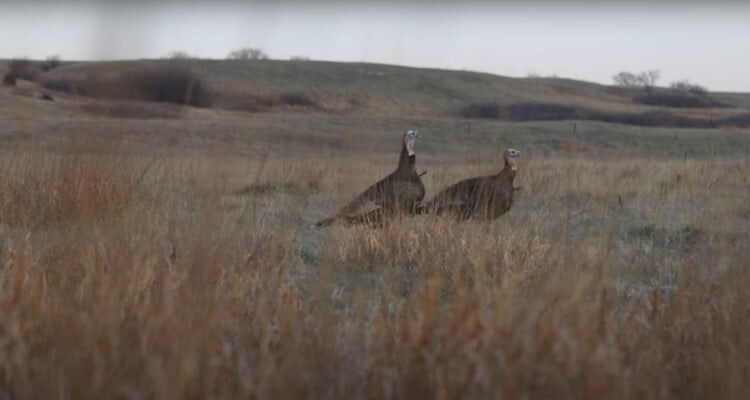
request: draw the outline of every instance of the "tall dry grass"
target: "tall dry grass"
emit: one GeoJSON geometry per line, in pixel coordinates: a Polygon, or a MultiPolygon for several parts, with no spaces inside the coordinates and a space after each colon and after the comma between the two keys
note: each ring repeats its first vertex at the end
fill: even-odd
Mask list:
{"type": "MultiPolygon", "coordinates": [[[[524,188],[511,212],[495,223],[457,223],[448,219],[406,218],[379,229],[347,226],[318,231],[310,225],[383,172],[360,160],[336,165],[272,162],[259,164],[201,158],[163,158],[153,161],[132,156],[20,153],[0,163],[0,178],[4,183],[0,218],[0,395],[4,398],[384,398],[744,398],[750,395],[750,277],[747,270],[750,209],[748,168],[743,160],[631,161],[609,162],[569,159],[528,160],[517,180],[524,188]]],[[[453,167],[433,170],[425,177],[429,193],[456,179],[489,170],[494,166],[453,167]]]]}

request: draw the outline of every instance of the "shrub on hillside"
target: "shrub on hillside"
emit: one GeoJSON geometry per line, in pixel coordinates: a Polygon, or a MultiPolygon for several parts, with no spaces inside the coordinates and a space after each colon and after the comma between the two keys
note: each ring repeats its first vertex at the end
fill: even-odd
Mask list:
{"type": "Polygon", "coordinates": [[[153,66],[142,66],[126,71],[116,78],[112,79],[99,79],[95,77],[90,77],[85,81],[69,83],[65,81],[51,81],[50,85],[56,86],[63,91],[74,90],[81,94],[93,97],[127,100],[145,101],[202,107],[209,107],[213,100],[213,95],[202,80],[187,67],[179,63],[169,63],[153,66]]]}
{"type": "Polygon", "coordinates": [[[141,66],[126,71],[116,78],[102,79],[94,75],[88,77],[84,80],[71,80],[67,79],[45,80],[42,84],[45,88],[62,92],[100,98],[156,102],[201,107],[210,107],[213,101],[213,94],[201,79],[186,66],[176,62],[151,66],[141,66]]]}
{"type": "Polygon", "coordinates": [[[177,64],[168,65],[134,70],[126,73],[120,78],[120,84],[135,89],[135,95],[136,99],[156,102],[189,105],[200,107],[209,107],[212,102],[212,95],[202,80],[198,77],[187,67],[177,64]]]}
{"type": "Polygon", "coordinates": [[[590,112],[580,107],[566,105],[562,104],[546,103],[519,103],[509,105],[503,108],[502,113],[506,118],[515,121],[552,120],[587,119],[590,112]]]}
{"type": "Polygon", "coordinates": [[[288,106],[297,107],[303,107],[314,108],[318,106],[316,102],[311,99],[304,93],[295,92],[293,93],[281,93],[280,98],[282,103],[288,106]]]}
{"type": "Polygon", "coordinates": [[[73,94],[82,94],[84,93],[79,93],[78,86],[76,83],[70,80],[62,79],[47,79],[49,80],[44,80],[41,84],[44,88],[55,91],[64,93],[73,94]]]}
{"type": "Polygon", "coordinates": [[[744,113],[746,114],[741,114],[728,117],[723,120],[722,124],[731,126],[744,127],[750,127],[750,113],[744,113]]]}
{"type": "Polygon", "coordinates": [[[44,72],[50,71],[60,66],[62,63],[60,56],[56,55],[54,55],[46,58],[39,66],[40,70],[44,72]]]}
{"type": "Polygon", "coordinates": [[[227,56],[227,59],[236,60],[265,60],[269,58],[267,54],[263,50],[254,48],[246,47],[247,48],[242,48],[231,51],[227,56]]]}
{"type": "MultiPolygon", "coordinates": [[[[642,126],[654,126],[700,128],[714,127],[716,123],[708,119],[687,117],[661,111],[637,113],[609,112],[578,106],[550,103],[519,103],[502,106],[498,106],[494,103],[476,103],[466,107],[462,111],[463,116],[469,118],[491,118],[519,122],[540,121],[577,120],[588,120],[642,126]],[[488,106],[485,110],[482,106],[488,106]]],[[[743,122],[739,118],[737,124],[743,122]]]]}
{"type": "Polygon", "coordinates": [[[655,86],[660,76],[659,70],[649,70],[637,74],[628,72],[621,72],[613,76],[613,80],[616,85],[625,88],[638,88],[643,89],[649,94],[655,86]]]}
{"type": "Polygon", "coordinates": [[[670,84],[670,88],[675,91],[687,93],[691,93],[698,96],[708,96],[708,90],[704,87],[698,84],[693,83],[687,80],[683,80],[681,81],[675,81],[670,84]]]}
{"type": "Polygon", "coordinates": [[[657,106],[679,108],[701,108],[722,107],[726,105],[715,100],[707,95],[697,95],[691,92],[685,91],[671,91],[667,92],[651,92],[634,98],[634,101],[643,104],[657,106]]]}
{"type": "Polygon", "coordinates": [[[4,75],[3,80],[3,85],[8,86],[15,86],[17,82],[15,76],[10,72],[9,72],[4,75]]]}
{"type": "Polygon", "coordinates": [[[698,128],[707,128],[716,126],[714,122],[707,119],[686,117],[663,111],[651,111],[640,113],[613,113],[597,112],[588,119],[598,121],[640,126],[667,127],[698,128]]]}
{"type": "Polygon", "coordinates": [[[166,55],[167,60],[168,59],[175,60],[182,60],[197,59],[197,57],[193,56],[186,52],[182,51],[173,51],[166,55]]]}
{"type": "Polygon", "coordinates": [[[10,61],[9,66],[9,72],[17,79],[33,81],[37,78],[41,71],[35,63],[28,59],[15,59],[10,61]]]}
{"type": "Polygon", "coordinates": [[[460,112],[461,116],[465,118],[478,118],[495,119],[499,118],[500,114],[500,106],[495,102],[476,102],[468,105],[463,108],[460,112]]]}

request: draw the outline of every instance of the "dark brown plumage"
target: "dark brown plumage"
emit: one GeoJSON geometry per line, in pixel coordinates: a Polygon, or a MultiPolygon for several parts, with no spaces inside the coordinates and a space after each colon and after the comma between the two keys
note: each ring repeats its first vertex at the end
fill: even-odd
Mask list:
{"type": "Polygon", "coordinates": [[[413,214],[417,212],[425,195],[425,190],[420,177],[415,168],[415,162],[414,143],[418,134],[411,130],[404,133],[402,143],[402,148],[397,169],[393,172],[370,187],[341,209],[336,215],[317,222],[315,226],[327,226],[338,221],[348,223],[381,223],[387,218],[399,214],[413,214]]]}
{"type": "Polygon", "coordinates": [[[513,182],[517,172],[517,164],[516,159],[521,153],[514,149],[508,149],[503,153],[504,169],[495,175],[474,178],[461,181],[445,189],[439,193],[427,204],[426,209],[427,213],[444,214],[450,214],[459,219],[466,219],[473,218],[491,220],[499,217],[511,209],[514,189],[513,182]]]}

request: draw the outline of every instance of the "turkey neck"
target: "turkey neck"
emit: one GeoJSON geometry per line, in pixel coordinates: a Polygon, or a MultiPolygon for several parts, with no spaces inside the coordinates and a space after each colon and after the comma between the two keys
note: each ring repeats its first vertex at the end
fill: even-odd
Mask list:
{"type": "Polygon", "coordinates": [[[399,160],[397,171],[400,174],[407,175],[416,174],[415,163],[416,159],[416,155],[409,156],[405,145],[403,145],[399,160]]]}
{"type": "Polygon", "coordinates": [[[517,170],[512,170],[511,167],[508,162],[505,162],[504,167],[495,177],[497,179],[503,180],[507,179],[508,180],[513,181],[517,173],[517,170]]]}

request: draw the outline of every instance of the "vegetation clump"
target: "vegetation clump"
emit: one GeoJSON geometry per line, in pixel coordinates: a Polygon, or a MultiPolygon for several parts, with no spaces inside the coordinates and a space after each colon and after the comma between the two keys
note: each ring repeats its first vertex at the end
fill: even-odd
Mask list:
{"type": "Polygon", "coordinates": [[[32,61],[28,59],[14,59],[9,62],[9,72],[15,78],[20,80],[35,81],[41,72],[38,65],[37,65],[32,61]]]}
{"type": "Polygon", "coordinates": [[[13,73],[9,72],[4,75],[3,80],[3,85],[6,86],[16,86],[17,82],[17,80],[13,73]]]}
{"type": "Polygon", "coordinates": [[[461,109],[460,114],[463,118],[476,118],[495,119],[500,117],[500,111],[501,109],[497,102],[475,102],[468,105],[461,109]]]}

